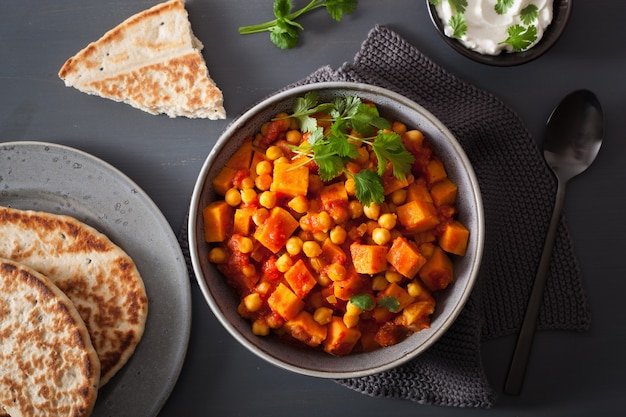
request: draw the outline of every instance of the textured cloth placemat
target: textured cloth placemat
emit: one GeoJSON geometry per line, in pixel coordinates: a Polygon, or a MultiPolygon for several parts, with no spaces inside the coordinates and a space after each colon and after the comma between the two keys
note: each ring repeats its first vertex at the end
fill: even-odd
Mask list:
{"type": "MultiPolygon", "coordinates": [[[[329,67],[322,67],[298,84],[326,81],[348,81],[368,83],[390,89],[413,100],[431,112],[451,130],[466,152],[474,168],[482,193],[485,215],[486,238],[483,258],[477,284],[466,306],[454,324],[439,341],[419,357],[395,369],[371,376],[337,381],[341,385],[371,396],[402,398],[425,404],[467,407],[491,407],[498,396],[484,373],[480,349],[482,340],[515,333],[519,329],[540,257],[554,202],[556,183],[531,135],[517,115],[497,98],[459,79],[436,65],[395,32],[383,26],[376,26],[369,34],[352,63],[346,63],[336,70],[329,67]]],[[[582,276],[564,218],[561,218],[538,325],[543,329],[587,330],[590,324],[589,304],[583,288],[582,276]]],[[[181,243],[184,253],[187,248],[186,233],[182,233],[181,243]]]]}

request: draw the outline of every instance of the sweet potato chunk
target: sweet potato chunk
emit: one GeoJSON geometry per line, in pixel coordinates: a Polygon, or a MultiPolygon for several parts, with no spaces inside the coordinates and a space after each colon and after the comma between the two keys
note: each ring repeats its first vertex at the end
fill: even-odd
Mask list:
{"type": "Polygon", "coordinates": [[[330,210],[334,205],[339,204],[344,204],[348,202],[348,196],[344,183],[338,182],[324,187],[320,193],[320,197],[325,210],[330,210]]]}
{"type": "Polygon", "coordinates": [[[324,343],[324,350],[328,353],[339,356],[346,355],[350,353],[360,338],[361,334],[360,330],[356,327],[352,328],[348,328],[340,317],[334,316],[331,322],[327,325],[328,327],[327,337],[324,343]]]}
{"type": "Polygon", "coordinates": [[[286,242],[299,225],[298,221],[286,210],[277,206],[272,209],[265,223],[261,224],[255,231],[254,238],[264,246],[274,253],[276,253],[284,246],[286,242]]]}
{"type": "Polygon", "coordinates": [[[453,281],[453,265],[451,260],[439,246],[435,246],[432,256],[428,260],[426,264],[422,267],[418,273],[419,277],[429,290],[434,291],[440,290],[445,288],[453,281]]]}
{"type": "Polygon", "coordinates": [[[255,208],[246,207],[244,208],[239,208],[235,209],[233,227],[233,233],[249,236],[252,223],[252,218],[255,212],[255,208]]]}
{"type": "Polygon", "coordinates": [[[387,261],[402,275],[409,278],[413,278],[422,266],[426,263],[427,259],[422,255],[416,245],[410,242],[405,237],[397,237],[393,242],[387,254],[387,261]]]}
{"type": "Polygon", "coordinates": [[[418,178],[415,182],[411,183],[407,188],[407,202],[416,201],[423,201],[431,203],[433,202],[431,195],[425,182],[423,178],[418,178]]]}
{"type": "Polygon", "coordinates": [[[410,304],[414,302],[414,299],[406,290],[395,283],[392,283],[379,293],[378,298],[380,299],[386,297],[393,297],[399,302],[399,308],[395,311],[400,311],[410,304]]]}
{"type": "Polygon", "coordinates": [[[435,206],[432,203],[425,201],[414,200],[397,207],[397,213],[399,222],[410,231],[415,232],[424,232],[434,227],[439,224],[439,220],[435,206]]]}
{"type": "Polygon", "coordinates": [[[224,196],[227,190],[233,186],[233,180],[239,170],[228,167],[223,167],[218,174],[212,181],[213,188],[218,195],[224,196]]]}
{"type": "Polygon", "coordinates": [[[316,284],[317,282],[315,278],[309,270],[303,260],[300,259],[283,274],[285,278],[296,295],[300,298],[304,298],[316,284]]]}
{"type": "Polygon", "coordinates": [[[273,179],[270,190],[289,197],[304,196],[307,194],[309,185],[309,169],[305,166],[297,166],[297,162],[292,164],[285,162],[278,163],[278,161],[275,162],[273,174],[273,179]]]}
{"type": "Polygon", "coordinates": [[[221,242],[225,240],[229,231],[232,227],[233,221],[233,208],[224,201],[213,201],[203,209],[204,233],[206,243],[207,242],[221,242]]]}
{"type": "Polygon", "coordinates": [[[356,272],[362,274],[367,274],[372,275],[386,270],[387,266],[387,259],[386,259],[388,250],[386,246],[372,245],[364,245],[354,242],[350,247],[351,256],[356,272]]]}
{"type": "Polygon", "coordinates": [[[333,289],[333,295],[338,299],[348,301],[352,295],[366,293],[371,291],[371,278],[358,274],[353,270],[348,270],[346,278],[338,281],[334,281],[332,285],[333,289]]]}
{"type": "Polygon", "coordinates": [[[435,303],[433,299],[428,301],[417,301],[412,303],[404,308],[402,315],[401,321],[404,326],[408,326],[413,324],[421,320],[430,316],[434,312],[435,308],[435,303]]]}
{"type": "Polygon", "coordinates": [[[448,177],[443,163],[439,158],[433,157],[426,167],[426,179],[428,184],[432,185],[448,177]]]}
{"type": "Polygon", "coordinates": [[[454,205],[456,201],[457,192],[458,188],[450,179],[446,178],[432,186],[430,193],[433,201],[436,207],[440,207],[444,205],[454,205]]]}
{"type": "Polygon", "coordinates": [[[284,319],[289,320],[294,319],[297,315],[304,307],[305,303],[299,298],[284,284],[281,282],[270,296],[267,301],[270,308],[284,319]]]}
{"type": "Polygon", "coordinates": [[[469,236],[469,231],[463,224],[456,220],[444,226],[442,234],[439,239],[439,244],[441,248],[447,252],[458,255],[464,256],[466,252],[469,236]]]}
{"type": "Polygon", "coordinates": [[[290,335],[296,339],[314,347],[319,345],[327,338],[327,326],[318,324],[314,319],[312,315],[303,309],[292,319],[285,322],[285,328],[290,335]]]}
{"type": "Polygon", "coordinates": [[[232,155],[226,163],[225,166],[236,170],[241,169],[249,169],[252,157],[253,152],[252,143],[252,138],[248,136],[234,154],[232,155]]]}

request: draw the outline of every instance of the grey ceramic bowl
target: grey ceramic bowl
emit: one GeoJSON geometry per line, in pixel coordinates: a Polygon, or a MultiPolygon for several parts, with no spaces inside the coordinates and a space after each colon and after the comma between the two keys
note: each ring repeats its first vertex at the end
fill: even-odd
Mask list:
{"type": "Polygon", "coordinates": [[[281,368],[305,375],[329,378],[343,378],[363,376],[383,371],[399,365],[421,354],[446,332],[460,312],[468,298],[476,279],[483,249],[484,229],[482,202],[477,181],[469,161],[459,144],[445,126],[421,106],[393,92],[369,85],[331,82],[293,88],[270,97],[250,109],[234,121],[221,136],[205,161],[194,189],[190,208],[189,227],[189,243],[194,272],[204,297],[217,318],[236,340],[256,355],[281,368]],[[322,351],[288,345],[271,336],[261,337],[252,334],[250,323],[239,316],[237,310],[239,299],[218,270],[207,260],[208,246],[203,240],[202,209],[216,197],[211,186],[212,180],[246,137],[258,131],[262,123],[270,119],[279,111],[291,111],[294,99],[311,90],[317,90],[321,101],[329,100],[336,96],[357,96],[376,103],[384,116],[405,122],[408,126],[422,130],[446,165],[449,176],[457,183],[459,190],[458,200],[459,218],[470,230],[471,235],[466,256],[454,258],[455,282],[447,289],[437,295],[437,307],[432,319],[431,328],[414,334],[399,344],[369,353],[358,353],[341,357],[334,357],[322,351]]]}
{"type": "Polygon", "coordinates": [[[553,7],[553,18],[551,23],[547,28],[539,42],[531,48],[525,51],[510,53],[502,53],[498,55],[484,55],[466,48],[463,44],[456,39],[451,38],[445,35],[444,30],[444,25],[438,16],[436,8],[426,0],[432,22],[441,36],[449,46],[462,55],[477,62],[489,65],[502,67],[519,65],[530,62],[538,58],[547,52],[558,40],[566,27],[572,12],[573,4],[573,0],[554,0],[553,7]]]}

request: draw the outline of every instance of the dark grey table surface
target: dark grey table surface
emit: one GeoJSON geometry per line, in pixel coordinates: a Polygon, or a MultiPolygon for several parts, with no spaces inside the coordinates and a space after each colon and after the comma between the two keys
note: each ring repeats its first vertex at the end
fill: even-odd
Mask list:
{"type": "MultiPolygon", "coordinates": [[[[272,0],[189,0],[187,6],[195,34],[205,45],[204,54],[212,76],[224,92],[227,121],[176,119],[150,115],[121,104],[85,95],[65,87],[56,72],[67,58],[130,15],[158,2],[154,0],[1,0],[0,5],[0,142],[19,140],[47,141],[68,145],[90,153],[114,165],[142,187],[162,211],[175,232],[183,225],[196,175],[216,139],[230,121],[257,100],[327,64],[334,67],[351,60],[372,27],[379,23],[391,27],[446,70],[498,96],[517,113],[540,142],[544,125],[551,110],[566,93],[579,88],[590,88],[599,96],[606,114],[606,139],[594,166],[569,185],[565,208],[590,299],[593,323],[589,333],[546,331],[537,334],[523,393],[518,398],[501,394],[492,410],[424,406],[404,400],[379,399],[356,393],[331,381],[291,374],[267,364],[239,346],[219,324],[204,301],[196,283],[192,283],[193,320],[187,355],[180,378],[158,416],[306,416],[321,415],[382,416],[618,416],[626,412],[626,318],[624,298],[626,291],[625,241],[626,169],[626,49],[621,32],[626,11],[624,0],[576,0],[572,18],[559,43],[546,55],[524,66],[505,68],[485,67],[458,55],[446,46],[432,27],[424,0],[361,0],[355,13],[337,25],[321,10],[301,19],[306,29],[296,50],[282,51],[273,46],[265,34],[243,37],[236,32],[239,26],[272,19],[272,0]]],[[[487,342],[484,347],[484,360],[489,380],[500,393],[514,342],[513,337],[487,342]]],[[[297,6],[307,3],[303,0],[293,0],[297,6]]]]}

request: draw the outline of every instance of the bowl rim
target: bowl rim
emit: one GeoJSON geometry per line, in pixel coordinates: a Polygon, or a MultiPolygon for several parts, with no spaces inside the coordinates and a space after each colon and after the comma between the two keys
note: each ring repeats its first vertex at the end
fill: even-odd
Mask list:
{"type": "Polygon", "coordinates": [[[464,308],[475,286],[483,255],[485,229],[483,204],[478,181],[468,157],[458,141],[443,123],[422,106],[410,99],[386,88],[363,83],[338,81],[327,81],[301,85],[282,90],[263,99],[235,118],[220,136],[204,161],[195,183],[190,203],[188,222],[188,238],[189,253],[195,278],[205,299],[214,315],[225,329],[243,346],[258,357],[280,368],[299,374],[316,377],[337,379],[367,376],[397,367],[418,356],[430,347],[445,334],[464,308]],[[209,171],[215,160],[227,145],[229,137],[244,126],[259,111],[291,97],[295,98],[313,90],[327,90],[329,89],[354,90],[357,95],[359,90],[387,97],[419,112],[442,133],[450,143],[462,165],[471,185],[471,193],[477,216],[473,233],[476,239],[476,251],[467,280],[466,286],[453,310],[428,340],[416,348],[390,362],[358,371],[321,371],[287,363],[255,345],[243,335],[237,329],[227,318],[215,299],[204,277],[199,255],[196,251],[196,241],[204,238],[197,233],[197,221],[201,213],[199,205],[209,171]]]}
{"type": "Polygon", "coordinates": [[[438,15],[435,5],[431,4],[429,0],[426,1],[427,6],[431,21],[447,45],[462,55],[476,62],[492,66],[501,67],[518,66],[533,61],[546,53],[558,41],[568,24],[573,8],[573,0],[554,0],[553,5],[553,16],[552,21],[545,31],[542,38],[536,45],[526,51],[510,53],[502,53],[498,55],[487,55],[481,54],[470,49],[465,46],[457,39],[448,37],[444,32],[444,25],[438,15]]]}

